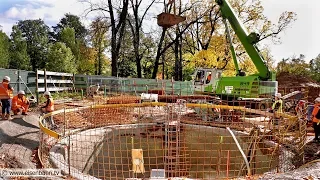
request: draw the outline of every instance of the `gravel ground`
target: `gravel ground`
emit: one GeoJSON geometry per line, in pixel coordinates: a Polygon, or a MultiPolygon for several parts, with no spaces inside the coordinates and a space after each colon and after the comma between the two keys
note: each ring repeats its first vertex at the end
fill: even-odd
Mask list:
{"type": "Polygon", "coordinates": [[[0,154],[6,154],[10,156],[15,157],[16,160],[21,163],[22,168],[36,168],[36,164],[32,162],[32,154],[34,149],[36,149],[39,143],[39,132],[38,119],[39,115],[34,113],[23,116],[19,115],[12,117],[15,119],[9,120],[0,120],[0,154]]]}

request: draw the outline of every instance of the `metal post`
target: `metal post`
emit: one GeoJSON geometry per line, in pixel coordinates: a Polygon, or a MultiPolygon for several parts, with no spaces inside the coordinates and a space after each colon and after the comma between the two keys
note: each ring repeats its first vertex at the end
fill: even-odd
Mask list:
{"type": "Polygon", "coordinates": [[[172,76],[171,81],[171,87],[172,85],[171,89],[172,87],[172,93],[171,91],[172,94],[170,95],[174,95],[174,80],[172,76]]]}
{"type": "Polygon", "coordinates": [[[64,123],[63,136],[65,136],[66,132],[66,107],[64,107],[64,123]]]}
{"type": "Polygon", "coordinates": [[[75,73],[73,73],[73,80],[72,85],[73,83],[73,88],[74,94],[76,92],[75,81],[76,83],[75,78],[75,73]]]}
{"type": "Polygon", "coordinates": [[[39,105],[39,92],[38,79],[39,78],[38,73],[38,68],[36,71],[36,91],[35,89],[36,93],[35,91],[36,95],[37,105],[39,105]]]}
{"type": "Polygon", "coordinates": [[[45,87],[45,91],[47,91],[47,82],[46,69],[44,69],[44,81],[45,87]]]}
{"type": "Polygon", "coordinates": [[[71,135],[72,134],[68,133],[68,166],[69,176],[71,176],[71,167],[70,160],[70,156],[71,142],[70,143],[71,139],[70,141],[71,135]]]}
{"type": "Polygon", "coordinates": [[[107,93],[106,90],[106,85],[104,85],[104,96],[105,98],[107,93]]]}
{"type": "Polygon", "coordinates": [[[17,81],[18,85],[17,90],[20,91],[20,71],[19,69],[17,73],[18,77],[17,81]]]}

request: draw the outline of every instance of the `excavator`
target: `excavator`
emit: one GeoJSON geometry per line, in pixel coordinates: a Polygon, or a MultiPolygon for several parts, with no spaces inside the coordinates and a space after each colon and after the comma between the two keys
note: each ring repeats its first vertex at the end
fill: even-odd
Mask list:
{"type": "MultiPolygon", "coordinates": [[[[263,104],[265,107],[265,104],[259,102],[271,97],[277,93],[278,85],[275,77],[275,73],[270,71],[256,44],[259,40],[260,36],[256,33],[248,33],[227,0],[216,0],[216,2],[220,7],[220,11],[225,25],[228,43],[229,43],[233,61],[236,69],[236,76],[232,77],[223,77],[222,74],[223,71],[215,68],[198,68],[192,76],[193,80],[195,94],[209,94],[217,96],[221,99],[231,101],[236,99],[236,100],[254,101],[256,105],[263,104]],[[235,50],[233,46],[229,27],[226,21],[228,21],[239,40],[258,71],[258,73],[251,75],[247,75],[240,69],[235,50]]],[[[254,108],[262,108],[260,107],[251,107],[254,108]]]]}

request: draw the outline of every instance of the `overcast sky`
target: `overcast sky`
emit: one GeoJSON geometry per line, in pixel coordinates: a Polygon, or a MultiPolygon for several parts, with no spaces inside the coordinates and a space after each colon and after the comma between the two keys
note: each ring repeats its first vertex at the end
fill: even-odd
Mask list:
{"type": "MultiPolygon", "coordinates": [[[[267,41],[262,42],[270,46],[273,57],[277,60],[295,55],[304,54],[307,60],[314,58],[320,53],[320,49],[317,43],[320,41],[320,32],[319,34],[320,24],[317,17],[320,17],[320,0],[261,0],[265,9],[264,14],[274,22],[276,22],[282,11],[293,11],[297,13],[297,21],[292,26],[292,27],[281,34],[282,38],[282,44],[278,45],[274,45],[267,41]]],[[[50,26],[57,24],[65,13],[71,13],[80,16],[82,21],[88,26],[90,19],[84,17],[84,11],[87,7],[87,4],[79,3],[78,0],[0,0],[0,24],[4,32],[10,34],[12,26],[15,23],[19,20],[41,18],[50,26]]],[[[154,18],[154,24],[156,27],[156,21],[154,18]]]]}

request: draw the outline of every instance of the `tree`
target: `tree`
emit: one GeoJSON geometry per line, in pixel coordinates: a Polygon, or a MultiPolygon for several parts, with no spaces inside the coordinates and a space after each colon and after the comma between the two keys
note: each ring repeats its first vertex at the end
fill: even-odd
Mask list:
{"type": "Polygon", "coordinates": [[[53,42],[60,41],[58,42],[63,42],[71,49],[74,56],[77,67],[80,65],[80,52],[81,46],[86,46],[86,38],[88,34],[88,30],[85,27],[81,22],[79,17],[75,15],[71,14],[65,14],[65,15],[56,26],[53,26],[53,32],[51,32],[51,34],[54,40],[53,42]]]}
{"type": "Polygon", "coordinates": [[[156,44],[154,38],[150,35],[146,35],[142,34],[141,37],[141,41],[140,39],[141,44],[139,50],[140,48],[140,52],[143,52],[142,59],[141,57],[142,74],[144,78],[149,78],[149,80],[152,76],[152,71],[154,64],[154,59],[156,52],[156,44]]]}
{"type": "Polygon", "coordinates": [[[54,33],[53,31],[53,36],[57,41],[61,40],[61,35],[62,31],[66,28],[73,28],[75,33],[75,37],[76,39],[81,41],[84,42],[88,32],[84,25],[82,24],[79,17],[75,15],[69,14],[65,14],[65,18],[64,16],[57,25],[53,27],[54,33]]]}
{"type": "MultiPolygon", "coordinates": [[[[305,62],[305,57],[302,53],[298,56],[300,57],[294,56],[290,58],[282,59],[283,60],[279,62],[277,66],[277,72],[278,74],[282,72],[298,75],[303,76],[309,77],[311,76],[310,69],[309,70],[310,65],[309,64],[305,62]]],[[[313,64],[312,61],[311,64],[313,64]]]]}
{"type": "Polygon", "coordinates": [[[16,69],[31,70],[30,62],[30,58],[27,51],[27,43],[25,39],[23,38],[21,30],[15,25],[12,28],[11,38],[10,55],[9,68],[16,69]]]}
{"type": "Polygon", "coordinates": [[[140,40],[141,36],[140,35],[142,31],[142,25],[146,15],[149,10],[153,4],[154,4],[155,0],[153,0],[148,4],[146,9],[143,11],[141,11],[141,6],[142,0],[130,0],[132,14],[129,14],[128,23],[129,23],[132,34],[132,37],[134,49],[135,59],[137,71],[138,78],[142,78],[142,74],[141,61],[144,55],[144,52],[141,52],[140,49],[140,40]],[[139,15],[139,12],[142,12],[142,15],[139,15]]]}
{"type": "Polygon", "coordinates": [[[10,58],[9,50],[10,46],[10,42],[8,37],[5,33],[0,30],[0,67],[2,68],[6,68],[8,67],[8,63],[10,58]]]}
{"type": "Polygon", "coordinates": [[[320,53],[316,58],[311,60],[310,63],[310,70],[312,78],[318,82],[320,82],[320,53]]]}
{"type": "MultiPolygon", "coordinates": [[[[118,64],[118,76],[123,77],[138,77],[138,73],[136,59],[136,53],[134,47],[134,42],[130,25],[128,24],[127,23],[125,30],[123,38],[119,55],[118,64]]],[[[147,35],[141,32],[140,34],[139,43],[140,41],[139,49],[141,69],[141,76],[145,78],[151,78],[151,75],[153,66],[155,51],[156,46],[155,45],[153,37],[151,35],[147,35]]]]}
{"type": "Polygon", "coordinates": [[[84,0],[84,1],[89,3],[90,4],[90,8],[88,9],[88,13],[94,11],[98,11],[102,12],[102,15],[105,11],[108,15],[108,17],[105,17],[110,19],[111,33],[111,58],[112,76],[117,76],[118,71],[117,68],[118,63],[117,63],[121,46],[125,28],[128,11],[129,0],[115,1],[116,3],[115,2],[111,0],[107,0],[107,4],[95,4],[88,0],[84,0]]]}
{"type": "Polygon", "coordinates": [[[96,52],[94,48],[87,47],[87,46],[83,44],[81,45],[80,46],[80,56],[78,66],[78,73],[83,74],[85,74],[90,75],[95,74],[95,66],[96,52]]]}
{"type": "Polygon", "coordinates": [[[95,68],[95,74],[100,75],[102,74],[102,70],[105,63],[104,60],[105,60],[104,53],[105,50],[107,46],[107,37],[108,26],[106,21],[101,17],[97,17],[91,24],[90,26],[90,30],[91,40],[94,48],[97,53],[96,55],[95,68]]]}
{"type": "Polygon", "coordinates": [[[70,48],[68,48],[65,44],[60,42],[56,42],[56,43],[50,45],[49,48],[48,55],[48,59],[46,63],[46,68],[51,71],[64,72],[71,73],[75,73],[76,71],[74,59],[74,57],[70,48]]]}
{"type": "Polygon", "coordinates": [[[67,27],[63,29],[60,34],[60,42],[66,43],[65,44],[66,46],[71,49],[72,52],[75,59],[75,63],[78,67],[79,63],[80,53],[80,47],[81,41],[76,39],[75,32],[75,30],[73,28],[67,27]]]}
{"type": "MultiPolygon", "coordinates": [[[[199,16],[188,18],[189,20],[184,22],[178,25],[182,28],[179,31],[179,33],[175,33],[175,38],[171,37],[171,42],[166,43],[164,47],[163,45],[167,31],[171,30],[167,28],[162,28],[162,30],[157,47],[157,52],[155,60],[155,64],[153,69],[152,78],[156,78],[158,70],[159,64],[160,64],[159,61],[162,55],[173,45],[181,38],[188,28],[204,16],[206,12],[203,12],[199,14],[197,15],[199,16]]],[[[181,16],[185,15],[193,6],[198,3],[197,1],[195,2],[193,2],[185,4],[184,7],[184,9],[180,10],[179,11],[178,15],[181,16]]],[[[170,12],[172,8],[172,4],[166,8],[165,9],[166,12],[170,12]]],[[[183,5],[180,5],[180,7],[183,6],[183,5]]]]}
{"type": "Polygon", "coordinates": [[[119,53],[118,66],[118,76],[121,77],[137,77],[137,67],[135,61],[135,54],[133,46],[133,39],[129,24],[127,23],[125,28],[124,33],[121,44],[121,48],[119,53]]]}
{"type": "Polygon", "coordinates": [[[35,20],[20,20],[17,25],[17,27],[22,33],[23,38],[26,39],[27,45],[27,50],[30,57],[30,59],[33,72],[34,71],[39,68],[41,68],[40,69],[45,67],[45,63],[47,59],[47,53],[49,38],[48,36],[49,28],[44,22],[43,20],[39,19],[35,20]]]}

